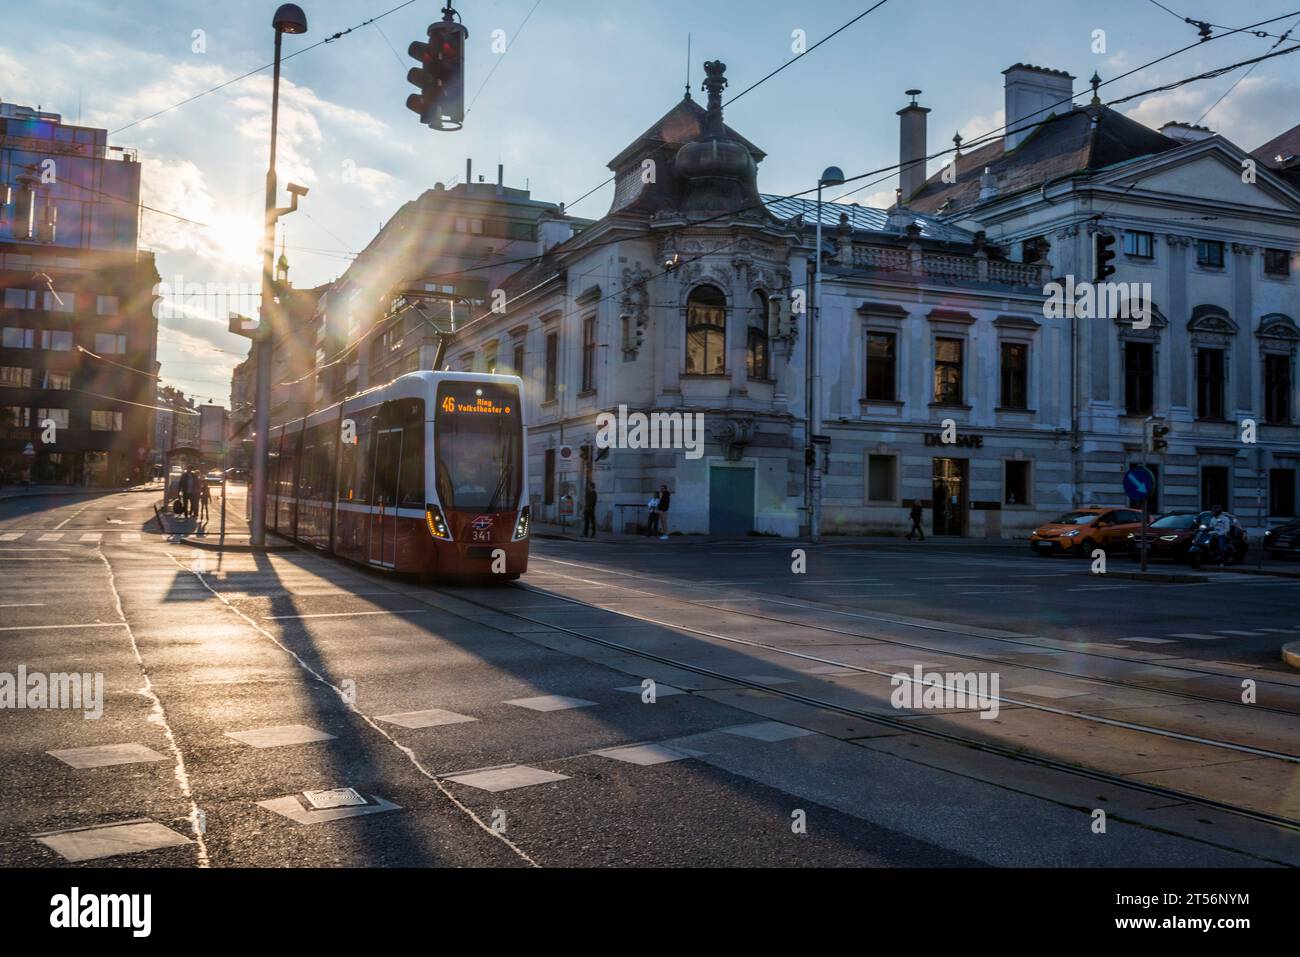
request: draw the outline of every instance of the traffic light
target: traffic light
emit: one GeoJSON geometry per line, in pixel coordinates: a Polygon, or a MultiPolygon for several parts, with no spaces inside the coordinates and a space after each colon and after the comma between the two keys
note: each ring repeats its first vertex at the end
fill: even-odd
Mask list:
{"type": "Polygon", "coordinates": [[[1168,443],[1166,436],[1171,432],[1170,427],[1159,422],[1153,424],[1152,431],[1152,451],[1157,454],[1161,454],[1167,451],[1168,443]]]}
{"type": "Polygon", "coordinates": [[[635,325],[635,347],[638,351],[644,346],[648,322],[648,317],[641,315],[636,318],[635,325]]]}
{"type": "Polygon", "coordinates": [[[455,19],[456,13],[451,6],[443,8],[444,20],[428,25],[429,42],[414,41],[408,48],[408,55],[419,62],[420,66],[409,70],[407,80],[421,91],[407,98],[407,107],[420,115],[421,122],[436,130],[449,131],[461,129],[464,117],[464,56],[468,30],[455,19]]]}
{"type": "Polygon", "coordinates": [[[408,82],[418,87],[420,92],[409,95],[406,102],[406,107],[419,114],[422,123],[433,126],[433,111],[436,101],[436,84],[434,72],[434,52],[430,44],[414,40],[408,48],[408,55],[421,63],[421,66],[410,69],[407,76],[408,82]]]}
{"type": "Polygon", "coordinates": [[[1111,264],[1117,256],[1113,248],[1117,237],[1099,232],[1094,234],[1094,283],[1102,282],[1109,276],[1115,273],[1115,268],[1111,264]]]}

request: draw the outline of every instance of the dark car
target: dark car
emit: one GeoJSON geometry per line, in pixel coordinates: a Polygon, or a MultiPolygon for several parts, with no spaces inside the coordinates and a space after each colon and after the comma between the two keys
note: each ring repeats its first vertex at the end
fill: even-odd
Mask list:
{"type": "MultiPolygon", "coordinates": [[[[1208,523],[1213,517],[1210,511],[1168,512],[1150,522],[1145,535],[1148,559],[1165,559],[1186,563],[1189,559],[1188,552],[1197,532],[1203,523],[1208,523]]],[[[1233,561],[1243,561],[1248,549],[1246,532],[1234,515],[1225,512],[1231,524],[1228,539],[1235,550],[1233,561]]],[[[1131,559],[1139,561],[1143,532],[1140,528],[1126,537],[1131,559]]]]}
{"type": "Polygon", "coordinates": [[[1268,555],[1273,558],[1284,558],[1288,556],[1300,556],[1300,518],[1293,518],[1287,523],[1270,529],[1265,532],[1263,538],[1263,547],[1268,555]]]}

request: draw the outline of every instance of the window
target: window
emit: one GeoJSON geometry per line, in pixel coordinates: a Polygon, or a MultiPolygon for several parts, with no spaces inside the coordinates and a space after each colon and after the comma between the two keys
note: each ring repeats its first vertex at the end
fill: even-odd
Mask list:
{"type": "Polygon", "coordinates": [[[403,432],[397,504],[401,507],[421,509],[425,508],[425,405],[423,400],[402,403],[407,412],[403,432]]]}
{"type": "Polygon", "coordinates": [[[95,337],[95,352],[102,355],[120,355],[126,353],[126,337],[121,335],[97,333],[95,337]]]}
{"type": "Polygon", "coordinates": [[[769,298],[762,290],[756,290],[753,294],[752,308],[747,321],[746,360],[746,374],[749,379],[768,379],[770,375],[768,328],[769,314],[769,298]]]}
{"type": "Polygon", "coordinates": [[[37,411],[38,423],[43,424],[47,420],[52,420],[57,429],[68,429],[70,422],[70,413],[68,409],[62,408],[56,408],[48,409],[42,408],[37,411]]]}
{"type": "Polygon", "coordinates": [[[1125,231],[1123,238],[1123,251],[1129,257],[1150,259],[1154,257],[1154,238],[1152,233],[1139,231],[1125,231]]]}
{"type": "Polygon", "coordinates": [[[1224,351],[1220,349],[1202,348],[1197,350],[1197,418],[1222,420],[1224,416],[1224,351]]]}
{"type": "Polygon", "coordinates": [[[496,374],[498,371],[498,348],[495,344],[485,350],[485,371],[489,374],[496,374]]]}
{"type": "Polygon", "coordinates": [[[962,380],[963,340],[938,337],[935,341],[934,403],[944,405],[962,405],[964,396],[962,380]]]}
{"type": "Polygon", "coordinates": [[[0,387],[13,387],[30,388],[32,381],[32,370],[27,368],[6,366],[0,366],[0,387]]]}
{"type": "Polygon", "coordinates": [[[524,343],[520,342],[514,346],[512,364],[512,370],[513,374],[522,378],[525,372],[525,356],[526,352],[524,343]]]}
{"type": "Polygon", "coordinates": [[[121,431],[123,423],[123,413],[116,411],[110,411],[92,410],[90,414],[90,427],[92,431],[121,431]]]}
{"type": "Polygon", "coordinates": [[[1269,509],[1269,514],[1276,517],[1288,518],[1296,516],[1296,472],[1292,469],[1271,469],[1269,475],[1270,502],[1269,509]]]}
{"type": "Polygon", "coordinates": [[[471,230],[470,230],[473,235],[482,235],[484,231],[484,222],[480,219],[473,219],[470,224],[471,230]]]}
{"type": "Polygon", "coordinates": [[[53,351],[71,351],[73,344],[72,332],[63,330],[41,330],[41,349],[53,351]]]}
{"type": "Polygon", "coordinates": [[[1004,504],[1011,505],[1025,505],[1030,503],[1030,462],[1026,461],[1009,460],[1004,463],[1004,504]]]}
{"type": "Polygon", "coordinates": [[[62,372],[46,371],[44,375],[43,387],[48,390],[70,390],[72,378],[71,374],[62,372]]]}
{"type": "Polygon", "coordinates": [[[1224,245],[1221,241],[1198,240],[1196,248],[1197,252],[1197,266],[1220,269],[1224,267],[1224,245]]]}
{"type": "Polygon", "coordinates": [[[589,316],[583,319],[582,330],[582,355],[581,390],[584,393],[595,391],[596,328],[596,316],[589,316]]]}
{"type": "Polygon", "coordinates": [[[1264,421],[1269,424],[1291,424],[1291,356],[1282,354],[1265,354],[1264,359],[1264,421]]]}
{"type": "Polygon", "coordinates": [[[1029,346],[1024,343],[1002,342],[1001,347],[1001,382],[1000,407],[1006,409],[1024,410],[1028,408],[1028,362],[1029,346]]]}
{"type": "Polygon", "coordinates": [[[119,300],[117,296],[105,295],[98,295],[96,298],[96,311],[97,315],[106,316],[114,316],[118,314],[119,308],[119,300]]]}
{"type": "Polygon", "coordinates": [[[555,401],[558,394],[558,332],[551,332],[546,337],[546,356],[544,390],[544,401],[555,401]]]}
{"type": "Polygon", "coordinates": [[[29,427],[31,423],[30,414],[30,408],[21,406],[2,406],[0,410],[0,421],[9,426],[22,427],[29,427]]]}
{"type": "Polygon", "coordinates": [[[2,344],[4,348],[23,349],[32,349],[34,330],[6,327],[3,332],[2,344]]]}
{"type": "Polygon", "coordinates": [[[891,332],[868,332],[867,339],[866,382],[866,396],[867,400],[888,401],[895,401],[897,397],[896,372],[896,334],[891,332]]]}
{"type": "Polygon", "coordinates": [[[1228,466],[1202,466],[1201,471],[1201,508],[1209,509],[1217,505],[1227,509],[1230,505],[1230,483],[1228,466]]]}
{"type": "Polygon", "coordinates": [[[1152,413],[1154,406],[1154,344],[1143,342],[1126,342],[1124,350],[1125,397],[1126,415],[1146,415],[1152,413]]]}
{"type": "Polygon", "coordinates": [[[870,454],[868,458],[868,501],[893,503],[897,500],[895,479],[896,473],[896,457],[892,455],[882,455],[870,454]]]}
{"type": "Polygon", "coordinates": [[[463,217],[457,217],[455,220],[455,231],[464,233],[468,231],[468,220],[463,217]]]}
{"type": "Polygon", "coordinates": [[[5,288],[3,304],[5,308],[20,309],[36,309],[36,290],[5,288]]]}
{"type": "Polygon", "coordinates": [[[45,311],[69,313],[75,311],[75,293],[67,291],[47,291],[43,293],[45,311]]]}
{"type": "Polygon", "coordinates": [[[1290,276],[1291,253],[1287,250],[1265,248],[1264,253],[1264,272],[1266,276],[1281,278],[1290,276]]]}
{"type": "Polygon", "coordinates": [[[714,286],[701,286],[693,291],[688,300],[687,314],[686,375],[726,374],[725,352],[726,346],[726,302],[724,294],[714,286]]]}

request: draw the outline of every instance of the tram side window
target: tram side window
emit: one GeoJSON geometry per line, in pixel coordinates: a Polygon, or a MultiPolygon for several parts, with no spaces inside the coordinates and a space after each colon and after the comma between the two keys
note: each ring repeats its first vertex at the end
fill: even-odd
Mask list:
{"type": "Polygon", "coordinates": [[[358,452],[359,446],[353,443],[344,443],[341,448],[338,465],[338,500],[344,502],[355,501],[355,492],[356,462],[360,456],[358,452]]]}
{"type": "Polygon", "coordinates": [[[398,507],[424,508],[425,503],[425,484],[424,469],[425,465],[424,446],[425,427],[422,411],[415,421],[408,421],[403,430],[402,456],[400,469],[398,507]]]}
{"type": "Polygon", "coordinates": [[[373,432],[374,428],[373,418],[378,410],[374,408],[360,409],[355,417],[358,442],[356,449],[353,485],[355,494],[352,500],[355,504],[369,504],[374,464],[373,432]]]}
{"type": "Polygon", "coordinates": [[[314,498],[316,451],[314,438],[310,433],[306,433],[300,463],[297,488],[297,497],[306,500],[314,498]]]}
{"type": "Polygon", "coordinates": [[[318,452],[316,497],[323,501],[331,501],[334,493],[334,473],[336,453],[336,444],[338,437],[335,424],[328,422],[318,427],[317,448],[318,452]]]}
{"type": "Polygon", "coordinates": [[[279,494],[287,498],[293,498],[298,471],[297,467],[299,463],[299,444],[301,437],[301,433],[291,435],[285,434],[282,446],[279,467],[279,494]]]}

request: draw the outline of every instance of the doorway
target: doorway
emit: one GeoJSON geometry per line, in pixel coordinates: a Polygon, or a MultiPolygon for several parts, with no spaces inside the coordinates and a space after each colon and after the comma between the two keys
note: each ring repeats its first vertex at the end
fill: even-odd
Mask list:
{"type": "Polygon", "coordinates": [[[376,431],[373,479],[371,489],[373,510],[370,516],[369,563],[389,567],[395,566],[397,535],[397,510],[403,429],[399,427],[376,431]]]}
{"type": "Polygon", "coordinates": [[[754,505],[755,473],[753,468],[712,466],[709,472],[709,533],[715,535],[747,536],[753,531],[755,515],[754,505]]]}
{"type": "Polygon", "coordinates": [[[934,458],[932,470],[933,482],[932,521],[932,535],[964,536],[966,532],[967,500],[967,477],[968,461],[964,459],[934,458]]]}

